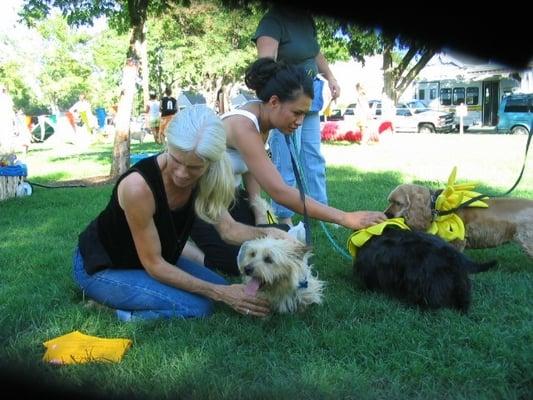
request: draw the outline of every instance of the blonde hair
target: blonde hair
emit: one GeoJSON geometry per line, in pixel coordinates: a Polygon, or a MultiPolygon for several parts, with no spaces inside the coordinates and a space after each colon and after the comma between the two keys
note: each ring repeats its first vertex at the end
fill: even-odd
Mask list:
{"type": "Polygon", "coordinates": [[[226,134],[222,122],[215,112],[205,105],[193,105],[187,107],[178,113],[170,122],[167,128],[167,142],[169,147],[186,152],[193,152],[208,164],[207,169],[198,182],[198,192],[195,203],[195,211],[198,217],[209,223],[214,223],[219,220],[222,213],[227,210],[234,198],[235,193],[233,172],[229,158],[226,152],[226,134]]]}

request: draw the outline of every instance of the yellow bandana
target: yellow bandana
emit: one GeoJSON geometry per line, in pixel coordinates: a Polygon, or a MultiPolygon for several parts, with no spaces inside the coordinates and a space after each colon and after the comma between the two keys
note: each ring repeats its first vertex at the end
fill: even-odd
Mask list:
{"type": "Polygon", "coordinates": [[[96,361],[113,362],[119,362],[132,343],[130,339],[108,339],[85,335],[77,331],[49,340],[43,343],[46,349],[46,351],[43,357],[43,361],[58,365],[75,364],[79,364],[96,361]]]}
{"type": "Polygon", "coordinates": [[[381,235],[385,227],[393,225],[406,230],[410,230],[408,226],[405,224],[403,216],[398,218],[392,218],[378,224],[356,231],[349,236],[347,243],[348,250],[354,259],[358,248],[362,246],[373,236],[377,235],[381,235]]]}
{"type": "MultiPolygon", "coordinates": [[[[447,186],[436,199],[435,208],[436,211],[446,211],[454,209],[473,198],[482,195],[471,190],[475,188],[474,183],[455,184],[457,167],[454,167],[448,179],[447,186]]],[[[457,239],[464,240],[465,236],[465,227],[463,222],[459,216],[455,213],[451,213],[446,215],[438,215],[426,232],[437,235],[447,241],[451,241],[457,239]]],[[[466,207],[479,207],[486,208],[489,206],[483,201],[489,197],[483,197],[482,200],[477,200],[466,207]]]]}
{"type": "Polygon", "coordinates": [[[266,211],[267,219],[268,224],[277,224],[278,222],[277,217],[269,210],[266,211]]]}

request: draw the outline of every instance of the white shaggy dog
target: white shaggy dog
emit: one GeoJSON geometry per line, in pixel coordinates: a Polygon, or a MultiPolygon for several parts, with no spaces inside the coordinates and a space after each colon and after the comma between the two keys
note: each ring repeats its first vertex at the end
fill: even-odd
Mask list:
{"type": "Polygon", "coordinates": [[[322,294],[324,282],[319,280],[313,274],[308,261],[312,254],[309,248],[300,242],[277,239],[266,237],[245,242],[241,247],[237,259],[237,263],[248,293],[266,299],[270,302],[273,311],[279,313],[291,313],[304,310],[308,306],[315,303],[320,304],[322,300],[322,294]]]}

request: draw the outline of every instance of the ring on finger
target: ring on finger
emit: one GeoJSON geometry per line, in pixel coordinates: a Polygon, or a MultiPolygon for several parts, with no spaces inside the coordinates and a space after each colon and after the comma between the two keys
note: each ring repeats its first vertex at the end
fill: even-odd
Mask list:
{"type": "Polygon", "coordinates": [[[250,310],[248,309],[246,309],[245,313],[247,316],[250,312],[250,310]]]}

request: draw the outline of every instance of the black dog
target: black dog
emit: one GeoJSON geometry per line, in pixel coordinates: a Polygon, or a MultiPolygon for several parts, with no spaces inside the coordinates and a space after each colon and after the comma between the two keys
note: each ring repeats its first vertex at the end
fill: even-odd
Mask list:
{"type": "Polygon", "coordinates": [[[471,284],[468,274],[485,271],[496,265],[495,261],[484,263],[476,263],[439,237],[434,235],[389,227],[384,230],[382,235],[372,237],[359,249],[353,263],[353,271],[368,289],[383,292],[407,303],[417,305],[424,309],[436,309],[444,307],[455,309],[464,313],[468,311],[471,301],[471,284]]]}

